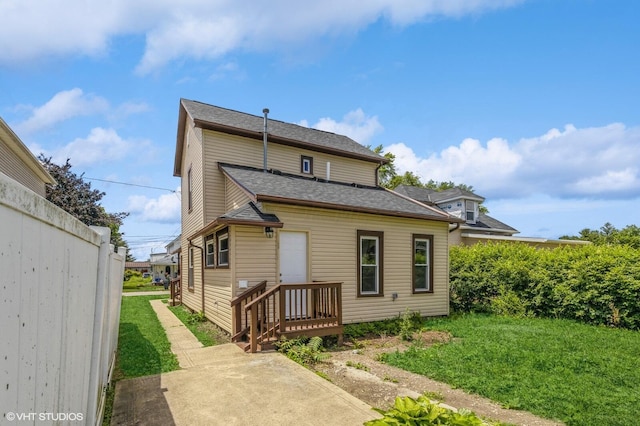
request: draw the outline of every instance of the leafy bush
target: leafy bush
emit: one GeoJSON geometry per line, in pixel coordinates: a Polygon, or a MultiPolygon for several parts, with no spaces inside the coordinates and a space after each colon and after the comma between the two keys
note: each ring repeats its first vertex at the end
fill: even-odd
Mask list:
{"type": "Polygon", "coordinates": [[[397,397],[394,404],[393,408],[387,411],[374,408],[374,410],[385,416],[381,419],[375,419],[364,423],[365,426],[411,425],[446,425],[469,426],[481,426],[486,424],[472,412],[464,411],[456,412],[437,405],[430,402],[426,396],[421,396],[416,399],[409,397],[397,397]]]}
{"type": "Polygon", "coordinates": [[[330,355],[324,352],[322,337],[316,337],[318,336],[310,338],[303,336],[298,338],[290,339],[283,338],[283,339],[275,343],[275,345],[278,351],[285,354],[289,358],[302,365],[307,366],[326,360],[330,355]]]}
{"type": "Polygon", "coordinates": [[[628,246],[610,245],[575,247],[561,247],[550,250],[534,248],[523,244],[501,243],[497,244],[480,244],[468,247],[452,247],[450,253],[450,303],[453,310],[461,312],[488,312],[522,317],[529,315],[574,319],[590,324],[605,325],[635,329],[640,329],[640,300],[637,296],[640,292],[640,250],[628,246]]]}
{"type": "Polygon", "coordinates": [[[422,322],[419,312],[415,312],[405,311],[405,313],[396,317],[383,320],[369,322],[349,324],[344,326],[344,337],[353,339],[363,337],[376,337],[390,335],[400,335],[409,333],[409,337],[411,332],[420,329],[422,322]]]}

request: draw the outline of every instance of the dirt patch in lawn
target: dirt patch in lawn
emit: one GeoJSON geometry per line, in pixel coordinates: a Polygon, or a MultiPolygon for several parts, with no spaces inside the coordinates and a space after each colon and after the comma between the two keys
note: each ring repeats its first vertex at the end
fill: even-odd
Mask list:
{"type": "MultiPolygon", "coordinates": [[[[528,412],[505,409],[488,399],[475,395],[468,394],[458,389],[454,389],[443,383],[377,361],[379,354],[407,350],[410,343],[403,341],[397,336],[362,339],[351,342],[346,342],[343,346],[329,350],[330,357],[327,361],[316,364],[313,369],[329,379],[334,384],[372,406],[386,410],[392,406],[397,396],[407,396],[416,397],[426,392],[430,398],[452,407],[468,409],[480,416],[493,420],[518,425],[559,425],[560,423],[538,417],[528,412]]],[[[425,346],[450,340],[450,335],[435,331],[424,331],[414,336],[414,340],[420,339],[425,346]]]]}

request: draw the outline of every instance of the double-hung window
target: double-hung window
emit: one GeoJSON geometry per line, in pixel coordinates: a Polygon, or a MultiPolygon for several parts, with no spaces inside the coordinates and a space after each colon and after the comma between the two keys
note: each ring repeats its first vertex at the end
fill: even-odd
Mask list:
{"type": "Polygon", "coordinates": [[[413,289],[413,293],[433,292],[433,273],[432,269],[433,259],[433,235],[421,235],[413,234],[413,270],[412,275],[413,289]]]}
{"type": "Polygon", "coordinates": [[[358,245],[358,296],[383,296],[383,233],[372,231],[357,231],[358,245]]]}
{"type": "Polygon", "coordinates": [[[218,253],[217,251],[218,259],[218,266],[227,267],[229,266],[229,235],[227,230],[223,230],[217,234],[217,239],[218,253]]]}
{"type": "Polygon", "coordinates": [[[215,241],[213,235],[210,235],[205,238],[205,267],[215,267],[215,241]]]}
{"type": "Polygon", "coordinates": [[[194,291],[194,248],[190,246],[188,253],[188,290],[190,291],[194,291]]]}

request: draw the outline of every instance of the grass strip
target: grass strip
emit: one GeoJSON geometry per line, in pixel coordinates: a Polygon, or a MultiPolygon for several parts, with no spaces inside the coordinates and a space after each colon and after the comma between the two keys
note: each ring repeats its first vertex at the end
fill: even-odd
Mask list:
{"type": "Polygon", "coordinates": [[[193,314],[185,307],[181,305],[176,306],[169,306],[169,308],[185,325],[204,346],[212,346],[230,342],[229,337],[221,330],[216,326],[204,318],[203,320],[200,320],[197,314],[193,314]]]}
{"type": "Polygon", "coordinates": [[[569,425],[628,425],[637,423],[637,413],[640,406],[640,332],[585,325],[574,321],[530,318],[520,319],[480,315],[466,315],[456,317],[428,320],[424,328],[449,332],[453,337],[451,342],[425,348],[415,345],[406,352],[388,354],[385,359],[389,364],[445,382],[455,387],[485,396],[509,408],[522,409],[548,418],[561,420],[569,425]]]}
{"type": "Polygon", "coordinates": [[[103,420],[103,426],[110,425],[116,382],[120,380],[172,371],[179,369],[179,364],[176,356],[171,352],[170,345],[166,333],[149,302],[154,299],[166,298],[166,295],[154,295],[150,296],[132,296],[122,297],[117,357],[111,384],[108,389],[103,420]]]}

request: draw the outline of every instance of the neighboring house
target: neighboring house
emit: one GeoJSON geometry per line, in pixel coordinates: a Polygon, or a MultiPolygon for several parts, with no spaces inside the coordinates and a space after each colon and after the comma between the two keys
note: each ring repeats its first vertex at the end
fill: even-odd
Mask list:
{"type": "Polygon", "coordinates": [[[397,316],[408,310],[425,315],[448,315],[448,250],[449,224],[461,221],[444,212],[378,186],[377,170],[388,161],[347,137],[279,121],[257,116],[184,99],[180,101],[174,175],[182,178],[182,301],[191,309],[204,312],[208,318],[233,335],[235,341],[249,335],[253,351],[256,344],[282,335],[342,333],[342,323],[377,320],[397,316]]]}
{"type": "Polygon", "coordinates": [[[480,242],[499,241],[526,243],[533,246],[551,248],[561,245],[582,245],[589,244],[589,242],[574,240],[562,240],[532,237],[514,236],[520,232],[512,227],[480,211],[479,205],[486,199],[472,192],[459,188],[453,188],[441,191],[426,188],[401,185],[393,190],[399,193],[412,198],[424,204],[437,207],[453,216],[464,220],[464,223],[452,225],[450,230],[449,245],[472,245],[480,242]]]}
{"type": "Polygon", "coordinates": [[[46,184],[54,185],[56,183],[54,179],[31,152],[18,137],[2,118],[0,118],[0,171],[8,176],[41,196],[46,198],[46,184]]]}
{"type": "Polygon", "coordinates": [[[162,282],[165,278],[165,272],[169,273],[171,278],[177,276],[178,264],[178,254],[170,254],[165,252],[163,253],[152,253],[150,256],[150,260],[151,272],[154,282],[162,282]]]}
{"type": "Polygon", "coordinates": [[[136,271],[141,273],[150,272],[151,266],[149,262],[145,262],[126,262],[125,265],[125,270],[131,270],[136,271]]]}

